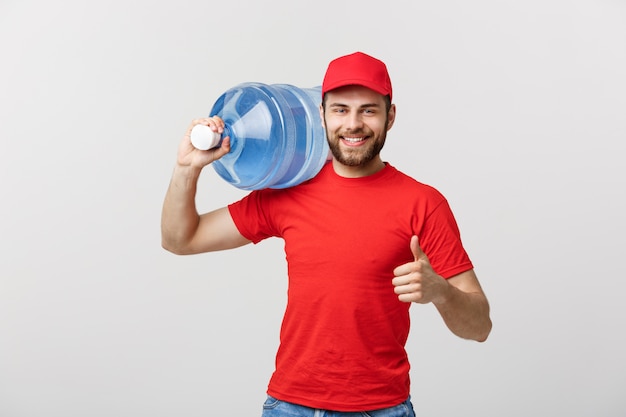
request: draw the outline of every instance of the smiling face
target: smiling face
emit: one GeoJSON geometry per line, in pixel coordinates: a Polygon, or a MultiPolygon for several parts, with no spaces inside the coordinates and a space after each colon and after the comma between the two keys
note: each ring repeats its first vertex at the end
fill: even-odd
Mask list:
{"type": "Polygon", "coordinates": [[[384,96],[367,88],[356,85],[350,85],[327,92],[324,97],[324,103],[320,109],[321,115],[330,149],[333,155],[333,162],[336,172],[340,175],[348,177],[358,177],[372,174],[385,167],[379,154],[385,143],[387,131],[392,127],[395,117],[395,105],[391,105],[388,110],[384,96]]]}

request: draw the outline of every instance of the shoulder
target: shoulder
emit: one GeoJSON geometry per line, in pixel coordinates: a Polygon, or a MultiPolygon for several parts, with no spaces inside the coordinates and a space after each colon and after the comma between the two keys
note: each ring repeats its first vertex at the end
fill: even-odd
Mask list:
{"type": "Polygon", "coordinates": [[[429,184],[424,183],[410,176],[388,164],[386,169],[389,171],[389,177],[393,180],[390,182],[398,186],[402,187],[411,194],[418,195],[423,198],[428,198],[438,200],[440,201],[445,200],[445,196],[436,188],[429,184]]]}

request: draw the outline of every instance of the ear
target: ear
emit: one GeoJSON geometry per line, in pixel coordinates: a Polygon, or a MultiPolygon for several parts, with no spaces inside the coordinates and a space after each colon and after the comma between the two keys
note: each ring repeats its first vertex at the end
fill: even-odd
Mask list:
{"type": "Polygon", "coordinates": [[[394,104],[393,103],[390,107],[390,109],[387,116],[388,120],[388,123],[387,130],[390,130],[394,123],[396,115],[396,105],[394,104]]]}
{"type": "Polygon", "coordinates": [[[324,109],[322,104],[320,104],[319,108],[321,123],[323,128],[326,129],[325,122],[324,113],[324,109]]]}

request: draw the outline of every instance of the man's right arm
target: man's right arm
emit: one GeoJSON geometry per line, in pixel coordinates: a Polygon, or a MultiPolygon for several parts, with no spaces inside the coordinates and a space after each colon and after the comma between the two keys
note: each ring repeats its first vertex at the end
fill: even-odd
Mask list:
{"type": "Polygon", "coordinates": [[[231,217],[228,208],[224,207],[205,214],[199,215],[196,208],[195,201],[198,178],[204,167],[229,152],[230,144],[228,137],[223,140],[221,147],[204,151],[194,148],[190,140],[191,129],[197,124],[203,124],[218,132],[223,131],[223,121],[217,117],[195,120],[190,126],[179,147],[177,162],[163,204],[161,223],[162,245],[165,249],[176,254],[192,254],[229,249],[241,246],[251,242],[240,234],[231,217]]]}

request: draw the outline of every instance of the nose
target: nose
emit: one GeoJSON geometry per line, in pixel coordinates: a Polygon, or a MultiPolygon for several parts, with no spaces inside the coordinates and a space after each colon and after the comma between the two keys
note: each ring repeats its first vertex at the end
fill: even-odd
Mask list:
{"type": "Polygon", "coordinates": [[[360,112],[351,112],[348,116],[346,120],[346,128],[350,131],[359,130],[363,125],[363,121],[360,112]]]}

